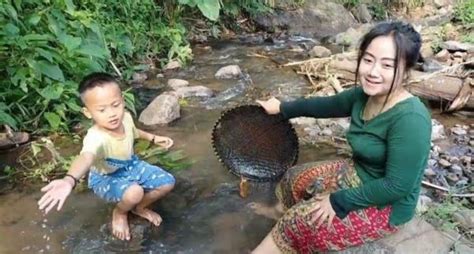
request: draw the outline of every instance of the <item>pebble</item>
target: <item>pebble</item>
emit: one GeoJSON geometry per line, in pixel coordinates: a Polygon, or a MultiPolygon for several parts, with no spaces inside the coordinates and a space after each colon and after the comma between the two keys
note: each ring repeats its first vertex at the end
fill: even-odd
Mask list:
{"type": "Polygon", "coordinates": [[[463,172],[463,169],[458,165],[453,165],[450,167],[450,171],[453,173],[457,174],[458,176],[462,176],[463,172]]]}
{"type": "Polygon", "coordinates": [[[448,160],[444,159],[441,159],[437,162],[443,167],[450,167],[452,165],[448,160]]]}
{"type": "Polygon", "coordinates": [[[431,167],[435,166],[437,162],[435,159],[429,159],[428,162],[428,166],[431,167]]]}
{"type": "Polygon", "coordinates": [[[333,133],[331,129],[328,128],[324,128],[322,132],[320,133],[324,136],[332,136],[333,133]]]}
{"type": "Polygon", "coordinates": [[[458,157],[454,156],[450,158],[449,161],[449,162],[453,164],[457,164],[461,161],[460,160],[458,157]]]}
{"type": "Polygon", "coordinates": [[[460,136],[468,134],[467,133],[467,131],[461,127],[455,127],[451,129],[451,132],[456,135],[460,136]]]}
{"type": "Polygon", "coordinates": [[[446,177],[446,178],[449,182],[451,184],[456,184],[459,180],[459,176],[458,178],[457,174],[453,173],[448,173],[446,177]]]}
{"type": "Polygon", "coordinates": [[[425,169],[424,174],[424,175],[429,177],[430,176],[435,176],[436,174],[436,172],[431,168],[429,167],[425,169]]]}
{"type": "Polygon", "coordinates": [[[462,211],[458,211],[453,214],[453,220],[459,223],[461,227],[468,230],[473,229],[474,229],[474,210],[460,210],[462,211]]]}

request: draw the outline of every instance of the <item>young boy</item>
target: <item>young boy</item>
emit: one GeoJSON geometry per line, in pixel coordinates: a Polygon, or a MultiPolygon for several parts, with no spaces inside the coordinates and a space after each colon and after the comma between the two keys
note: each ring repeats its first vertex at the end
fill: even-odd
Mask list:
{"type": "Polygon", "coordinates": [[[66,199],[76,185],[79,179],[90,170],[89,179],[89,187],[100,197],[107,201],[118,202],[113,211],[112,218],[112,229],[113,235],[122,240],[131,240],[127,216],[129,211],[146,219],[156,226],[160,225],[162,219],[159,214],[147,208],[151,204],[164,196],[173,189],[175,181],[173,176],[160,168],[149,164],[137,158],[133,152],[133,143],[135,138],[146,139],[167,149],[173,145],[173,141],[167,137],[159,136],[137,129],[134,124],[131,115],[124,110],[124,100],[117,81],[110,75],[105,73],[94,73],[85,77],[79,86],[79,92],[84,105],[83,112],[86,117],[93,120],[94,124],[88,131],[83,141],[83,146],[79,156],[75,159],[64,178],[53,181],[40,190],[45,193],[38,202],[39,209],[44,210],[46,214],[57,205],[57,211],[61,209],[66,199]]]}

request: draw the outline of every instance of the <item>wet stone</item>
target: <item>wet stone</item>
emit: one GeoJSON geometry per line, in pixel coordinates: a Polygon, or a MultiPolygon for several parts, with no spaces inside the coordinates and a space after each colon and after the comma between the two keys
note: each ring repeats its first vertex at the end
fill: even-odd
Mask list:
{"type": "Polygon", "coordinates": [[[451,132],[456,135],[460,136],[468,134],[467,133],[467,131],[461,127],[455,127],[451,129],[451,132]]]}
{"type": "Polygon", "coordinates": [[[456,175],[460,176],[464,173],[463,172],[462,166],[461,168],[459,165],[453,165],[450,167],[450,171],[453,173],[458,174],[456,175]]]}
{"type": "Polygon", "coordinates": [[[461,210],[463,211],[458,211],[453,214],[453,220],[459,223],[461,227],[467,230],[469,230],[474,229],[474,210],[461,210]]]}
{"type": "Polygon", "coordinates": [[[436,174],[436,172],[430,167],[429,167],[425,169],[424,174],[424,175],[428,177],[431,176],[435,176],[436,174]]]}
{"type": "Polygon", "coordinates": [[[428,166],[431,167],[435,166],[437,162],[437,161],[433,159],[429,159],[428,162],[428,166]]]}
{"type": "Polygon", "coordinates": [[[441,159],[437,162],[443,167],[450,167],[451,165],[451,163],[445,159],[441,159]]]}
{"type": "Polygon", "coordinates": [[[450,158],[449,161],[453,164],[457,164],[461,161],[460,160],[458,157],[454,156],[450,158]]]}
{"type": "Polygon", "coordinates": [[[459,176],[458,178],[457,174],[453,173],[448,173],[446,177],[446,178],[448,181],[450,185],[454,185],[455,184],[459,181],[459,176]]]}
{"type": "Polygon", "coordinates": [[[333,131],[329,128],[324,128],[321,133],[323,136],[331,136],[333,135],[333,131]]]}

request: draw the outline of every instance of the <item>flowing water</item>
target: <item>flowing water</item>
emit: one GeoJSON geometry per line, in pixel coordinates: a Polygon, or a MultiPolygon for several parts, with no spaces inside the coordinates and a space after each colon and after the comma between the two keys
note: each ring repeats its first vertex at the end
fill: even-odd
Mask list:
{"type": "MultiPolygon", "coordinates": [[[[192,85],[203,85],[216,91],[216,95],[208,99],[189,99],[181,111],[181,118],[167,127],[159,127],[150,131],[172,137],[175,141],[175,149],[181,149],[194,163],[189,169],[174,173],[177,178],[177,186],[170,194],[154,206],[154,210],[160,213],[165,220],[159,228],[154,228],[141,219],[130,216],[133,240],[129,242],[121,242],[110,236],[109,227],[113,205],[102,202],[89,191],[75,193],[69,197],[61,212],[52,211],[47,217],[42,215],[36,204],[41,195],[39,186],[17,186],[14,190],[0,195],[0,253],[246,253],[256,246],[272,228],[274,221],[252,213],[247,204],[253,201],[274,203],[274,183],[251,184],[249,198],[240,198],[238,187],[239,179],[227,171],[216,159],[210,141],[212,127],[223,110],[240,104],[253,103],[255,99],[272,95],[284,99],[299,97],[308,92],[308,82],[288,68],[277,68],[275,62],[267,58],[254,55],[259,54],[273,55],[275,59],[302,59],[302,54],[290,50],[295,44],[308,43],[300,40],[290,40],[284,43],[252,45],[231,42],[214,44],[207,47],[199,46],[194,48],[195,61],[184,70],[165,74],[165,78],[154,79],[137,90],[140,109],[162,91],[168,78],[184,78],[192,85]],[[214,75],[219,68],[230,64],[238,64],[245,73],[240,79],[228,80],[215,80],[214,75]]],[[[300,147],[299,163],[308,161],[336,157],[334,149],[300,147]]],[[[10,163],[18,155],[14,152],[0,156],[3,163],[10,163]]]]}

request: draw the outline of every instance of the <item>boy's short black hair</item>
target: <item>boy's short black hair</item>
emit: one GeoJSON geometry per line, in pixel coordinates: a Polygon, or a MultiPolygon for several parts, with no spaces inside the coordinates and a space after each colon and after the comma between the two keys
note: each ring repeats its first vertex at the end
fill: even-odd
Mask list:
{"type": "Polygon", "coordinates": [[[82,96],[84,92],[90,89],[95,87],[100,86],[106,83],[114,83],[118,85],[118,83],[114,76],[111,75],[107,73],[99,72],[94,72],[84,77],[82,81],[80,82],[78,90],[81,96],[82,96]]]}

